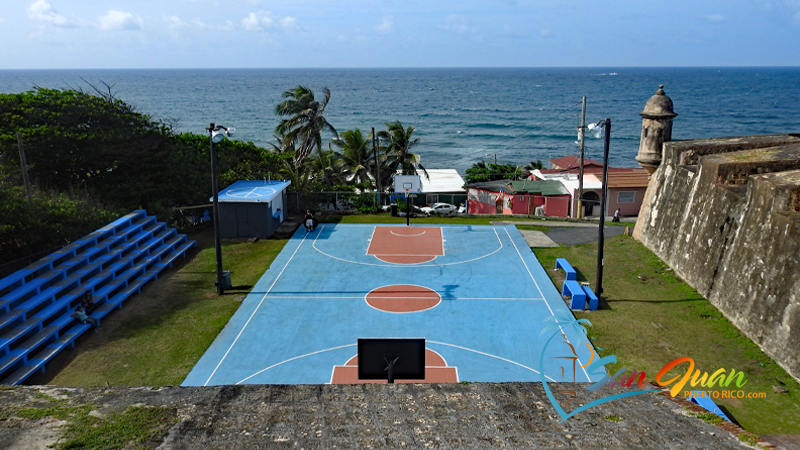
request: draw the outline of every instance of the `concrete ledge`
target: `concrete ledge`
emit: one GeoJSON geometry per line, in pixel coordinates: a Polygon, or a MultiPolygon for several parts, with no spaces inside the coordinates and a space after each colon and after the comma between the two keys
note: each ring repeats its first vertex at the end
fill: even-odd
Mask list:
{"type": "MultiPolygon", "coordinates": [[[[312,449],[406,449],[429,448],[456,449],[522,449],[555,448],[584,449],[741,449],[746,447],[731,434],[693,416],[660,393],[649,393],[609,402],[583,412],[562,422],[538,383],[477,383],[473,384],[323,385],[259,385],[202,387],[124,388],[62,388],[50,386],[31,386],[0,390],[3,418],[0,422],[0,441],[5,449],[22,449],[34,441],[42,448],[58,439],[61,421],[42,419],[22,419],[14,413],[21,408],[48,408],[53,404],[40,393],[53,398],[66,398],[71,406],[94,404],[98,418],[123,411],[130,405],[163,406],[174,408],[178,421],[161,438],[159,449],[312,449]]],[[[599,394],[588,391],[585,383],[563,383],[549,385],[563,406],[571,396],[557,391],[575,391],[577,395],[566,409],[570,411],[582,404],[621,391],[604,388],[599,394]]]]}

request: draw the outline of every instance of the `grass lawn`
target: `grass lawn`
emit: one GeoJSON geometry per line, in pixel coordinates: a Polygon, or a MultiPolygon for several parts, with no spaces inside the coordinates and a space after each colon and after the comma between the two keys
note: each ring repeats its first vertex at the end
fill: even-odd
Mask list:
{"type": "Polygon", "coordinates": [[[48,384],[71,386],[130,385],[179,385],[234,313],[245,296],[286,244],[287,240],[261,240],[250,243],[223,243],[223,262],[225,270],[230,270],[233,288],[219,297],[214,284],[216,264],[212,234],[209,230],[189,238],[198,240],[199,250],[190,251],[190,261],[181,267],[182,260],[175,261],[178,269],[170,269],[157,280],[146,285],[141,294],[129,298],[120,309],[115,310],[103,319],[101,333],[87,333],[79,339],[74,349],[64,351],[49,364],[46,373],[29,378],[28,384],[48,384]]]}
{"type": "MultiPolygon", "coordinates": [[[[756,434],[800,434],[800,385],[737,329],[712,305],[674,275],[660,259],[631,237],[618,236],[606,240],[604,256],[603,298],[599,310],[577,313],[576,317],[589,319],[593,325],[589,333],[601,356],[616,355],[618,364],[606,367],[612,375],[621,368],[646,372],[648,380],[655,381],[656,374],[663,366],[680,356],[694,359],[695,368],[710,375],[719,369],[744,371],[748,382],[741,389],[746,393],[765,392],[767,398],[751,399],[713,399],[716,403],[722,405],[742,427],[756,434]],[[789,393],[775,393],[772,386],[783,386],[789,393]]],[[[556,257],[565,257],[578,272],[578,280],[595,285],[597,243],[581,245],[533,250],[559,288],[563,280],[563,271],[553,271],[556,257]]],[[[668,380],[687,371],[688,363],[684,363],[663,378],[668,380]]],[[[705,390],[739,390],[733,382],[728,388],[693,388],[705,390]]],[[[692,390],[688,382],[684,390],[692,390]]]]}

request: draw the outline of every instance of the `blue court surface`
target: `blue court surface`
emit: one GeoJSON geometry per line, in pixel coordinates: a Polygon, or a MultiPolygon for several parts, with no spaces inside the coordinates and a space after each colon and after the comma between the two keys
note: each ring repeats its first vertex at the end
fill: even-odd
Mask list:
{"type": "MultiPolygon", "coordinates": [[[[539,354],[554,331],[541,334],[546,318],[554,314],[573,316],[515,226],[426,226],[440,228],[444,251],[428,262],[412,264],[387,263],[368,253],[376,228],[384,225],[350,224],[323,224],[309,234],[302,226],[293,236],[182,384],[188,386],[235,384],[322,384],[332,382],[333,367],[345,365],[357,353],[357,338],[394,337],[425,338],[427,348],[439,354],[449,367],[455,367],[459,381],[503,382],[508,381],[539,381],[539,354]],[[388,312],[372,306],[366,301],[369,291],[398,285],[420,286],[435,292],[441,299],[435,306],[414,312],[388,312]]],[[[563,327],[569,346],[561,336],[552,340],[545,350],[545,374],[549,381],[599,381],[600,375],[589,376],[585,367],[594,356],[586,336],[570,327],[563,327]]]]}

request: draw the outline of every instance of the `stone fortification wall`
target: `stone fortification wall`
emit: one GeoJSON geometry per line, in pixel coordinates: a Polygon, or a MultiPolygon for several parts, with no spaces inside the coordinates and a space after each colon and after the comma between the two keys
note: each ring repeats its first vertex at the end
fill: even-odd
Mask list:
{"type": "MultiPolygon", "coordinates": [[[[342,385],[274,385],[138,388],[64,388],[51,386],[19,387],[0,390],[0,449],[19,450],[42,449],[65,443],[71,427],[53,411],[91,410],[91,415],[106,425],[131,407],[159,409],[160,421],[148,423],[151,439],[137,444],[160,450],[309,449],[375,449],[396,450],[427,449],[600,449],[604,450],[651,449],[709,449],[740,450],[746,448],[736,437],[744,431],[728,422],[716,427],[689,414],[680,407],[692,405],[686,399],[668,399],[666,392],[642,394],[599,405],[562,422],[546,396],[541,383],[477,383],[466,385],[457,384],[425,385],[402,384],[342,385]]],[[[588,383],[568,384],[577,394],[568,410],[613,393],[629,392],[628,388],[607,388],[595,393],[587,390],[588,383]]],[[[104,432],[111,443],[120,427],[109,427],[104,432]]],[[[697,414],[704,411],[696,404],[691,410],[697,414]]]]}
{"type": "Polygon", "coordinates": [[[635,230],[634,236],[672,267],[675,272],[711,302],[742,331],[796,378],[800,379],[800,275],[800,138],[792,134],[741,138],[710,139],[664,143],[661,163],[652,175],[635,230]]]}

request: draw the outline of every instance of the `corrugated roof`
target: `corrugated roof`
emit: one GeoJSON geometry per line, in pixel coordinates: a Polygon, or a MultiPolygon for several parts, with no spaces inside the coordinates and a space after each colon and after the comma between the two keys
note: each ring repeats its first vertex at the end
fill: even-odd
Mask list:
{"type": "Polygon", "coordinates": [[[512,180],[504,179],[502,180],[497,180],[482,182],[471,183],[467,186],[468,188],[481,189],[493,192],[498,192],[502,189],[505,189],[512,180]]]}
{"type": "Polygon", "coordinates": [[[545,196],[558,195],[567,195],[568,191],[560,181],[550,180],[546,180],[532,181],[527,180],[523,181],[513,181],[509,184],[514,193],[521,194],[540,194],[545,196]]]}
{"type": "Polygon", "coordinates": [[[647,187],[649,181],[649,177],[646,170],[642,168],[643,169],[634,169],[628,172],[609,172],[608,177],[608,188],[642,188],[647,187]]]}
{"type": "MultiPolygon", "coordinates": [[[[580,162],[579,156],[571,155],[550,160],[554,167],[554,169],[568,170],[571,169],[579,168],[580,162]]],[[[599,161],[593,160],[588,158],[584,158],[584,167],[589,166],[597,166],[602,167],[603,163],[599,161]]]]}
{"type": "Polygon", "coordinates": [[[424,174],[420,174],[421,182],[421,193],[439,193],[462,192],[466,191],[463,187],[465,183],[463,179],[455,169],[427,169],[429,180],[424,174]]]}

